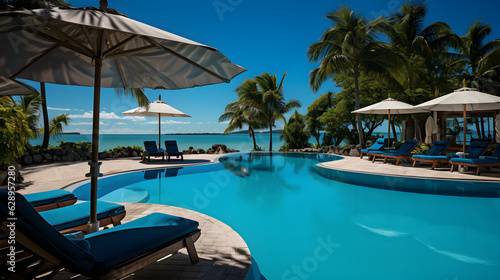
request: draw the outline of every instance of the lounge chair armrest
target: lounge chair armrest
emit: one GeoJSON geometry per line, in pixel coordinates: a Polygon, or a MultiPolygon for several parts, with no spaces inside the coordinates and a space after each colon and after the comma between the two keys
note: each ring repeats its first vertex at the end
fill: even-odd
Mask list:
{"type": "Polygon", "coordinates": [[[496,160],[500,160],[499,159],[498,157],[490,156],[484,156],[484,159],[496,160]]]}
{"type": "Polygon", "coordinates": [[[68,232],[64,234],[63,235],[69,239],[71,238],[74,239],[84,239],[84,233],[81,231],[72,231],[68,232]]]}

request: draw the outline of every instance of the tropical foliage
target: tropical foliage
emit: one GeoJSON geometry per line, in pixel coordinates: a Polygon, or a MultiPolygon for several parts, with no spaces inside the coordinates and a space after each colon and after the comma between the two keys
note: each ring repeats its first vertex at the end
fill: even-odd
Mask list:
{"type": "Polygon", "coordinates": [[[13,103],[11,99],[5,96],[0,98],[0,156],[0,166],[4,166],[15,160],[15,159],[24,154],[30,138],[34,137],[34,133],[29,124],[29,117],[24,112],[20,105],[13,103]]]}
{"type": "Polygon", "coordinates": [[[297,149],[304,148],[309,146],[308,139],[309,141],[309,135],[306,129],[306,119],[303,115],[299,114],[297,110],[290,116],[290,117],[283,130],[282,135],[280,135],[280,140],[285,142],[283,146],[280,149],[280,151],[287,151],[290,149],[297,149]]]}
{"type": "MultiPolygon", "coordinates": [[[[307,55],[312,62],[320,62],[320,66],[311,71],[309,83],[313,91],[317,91],[322,84],[336,74],[347,73],[354,79],[355,101],[355,108],[359,109],[361,105],[360,100],[359,81],[360,75],[365,74],[380,75],[397,85],[404,65],[404,60],[394,49],[392,45],[377,40],[380,35],[392,33],[392,27],[387,19],[380,17],[370,22],[361,15],[346,7],[342,7],[337,11],[326,15],[333,23],[333,27],[326,30],[321,37],[319,42],[312,44],[309,48],[307,55]]],[[[357,127],[359,142],[364,144],[364,137],[361,116],[357,116],[355,127],[357,127]]]]}
{"type": "MultiPolygon", "coordinates": [[[[287,101],[284,96],[283,87],[284,80],[287,73],[284,74],[279,83],[275,74],[264,73],[251,79],[245,80],[236,90],[239,100],[230,104],[226,108],[226,113],[220,117],[220,121],[231,119],[227,131],[231,131],[236,128],[240,128],[242,124],[249,124],[244,122],[242,118],[250,118],[251,130],[258,128],[269,128],[270,136],[269,151],[272,151],[272,137],[273,129],[276,125],[276,121],[281,120],[286,123],[284,115],[293,109],[301,106],[299,101],[294,99],[287,101]]],[[[254,141],[254,147],[256,147],[255,140],[254,141]]]]}
{"type": "MultiPolygon", "coordinates": [[[[470,24],[465,36],[460,37],[453,32],[451,26],[440,20],[425,26],[427,7],[424,1],[410,1],[402,4],[399,10],[395,13],[369,21],[360,14],[346,7],[341,7],[336,11],[325,16],[333,22],[332,27],[325,30],[319,41],[309,47],[308,54],[310,61],[320,63],[318,67],[311,71],[309,82],[312,90],[317,91],[323,83],[329,80],[343,90],[332,95],[333,105],[322,114],[308,113],[308,132],[319,142],[318,135],[324,132],[323,143],[328,144],[339,144],[343,141],[353,144],[362,143],[367,139],[372,139],[375,129],[381,125],[386,116],[364,115],[354,115],[350,111],[384,100],[391,92],[391,97],[412,104],[417,104],[450,92],[462,86],[462,80],[466,79],[468,86],[475,87],[484,92],[500,96],[500,39],[488,41],[487,37],[491,32],[491,26],[479,20],[470,24]]],[[[396,127],[411,129],[419,127],[423,130],[423,124],[427,115],[422,114],[394,116],[392,130],[396,133],[396,127]],[[401,126],[406,122],[406,127],[401,126]]],[[[324,99],[322,94],[310,107],[324,99]]],[[[473,121],[479,127],[477,119],[473,121]]]]}

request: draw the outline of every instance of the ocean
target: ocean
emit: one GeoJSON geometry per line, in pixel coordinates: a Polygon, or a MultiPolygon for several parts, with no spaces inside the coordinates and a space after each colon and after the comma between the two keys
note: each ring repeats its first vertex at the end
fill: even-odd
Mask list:
{"type": "MultiPolygon", "coordinates": [[[[253,148],[253,139],[246,134],[230,134],[226,135],[220,134],[180,134],[178,135],[162,135],[162,147],[165,140],[176,140],[180,150],[187,150],[191,146],[197,149],[201,148],[205,150],[212,147],[213,144],[223,144],[232,149],[243,151],[251,151],[253,148]]],[[[143,146],[143,141],[158,141],[158,134],[101,134],[99,141],[99,152],[111,149],[118,146],[143,146]]],[[[58,146],[57,141],[72,142],[91,142],[91,134],[65,134],[56,137],[55,139],[51,138],[49,145],[54,146],[58,146]]],[[[269,150],[269,134],[256,134],[256,139],[257,145],[265,150],[269,150]]],[[[276,151],[285,143],[279,140],[280,133],[273,133],[273,150],[276,151]]],[[[30,142],[31,145],[41,145],[44,139],[32,139],[30,142]]],[[[312,136],[308,142],[315,144],[317,142],[312,136]]],[[[380,132],[381,136],[387,137],[387,132],[380,132]]],[[[400,137],[400,133],[398,133],[398,138],[400,137]]]]}
{"type": "MultiPolygon", "coordinates": [[[[223,144],[232,149],[243,151],[251,151],[253,148],[253,142],[251,137],[247,134],[231,134],[227,135],[211,134],[205,135],[162,135],[162,147],[165,140],[176,140],[180,150],[186,150],[191,146],[197,149],[201,148],[205,150],[212,147],[213,144],[223,144]]],[[[109,150],[117,146],[140,146],[144,148],[143,141],[154,141],[158,142],[158,134],[101,134],[99,140],[99,151],[109,150]]],[[[66,134],[55,137],[55,139],[51,138],[49,145],[54,146],[58,146],[57,141],[72,142],[91,142],[91,134],[66,134]]],[[[256,139],[257,145],[266,150],[269,150],[269,134],[256,134],[256,139]]],[[[273,150],[277,151],[282,146],[284,142],[279,140],[280,133],[273,133],[273,150]]],[[[44,139],[33,139],[29,142],[33,145],[41,145],[44,139]]]]}

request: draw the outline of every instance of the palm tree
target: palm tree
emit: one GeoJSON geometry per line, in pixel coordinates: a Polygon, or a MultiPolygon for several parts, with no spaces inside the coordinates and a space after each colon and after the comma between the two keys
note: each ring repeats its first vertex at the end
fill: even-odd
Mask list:
{"type": "MultiPolygon", "coordinates": [[[[423,57],[426,61],[428,66],[433,63],[428,60],[440,61],[446,57],[456,59],[453,54],[446,52],[450,47],[456,49],[460,47],[460,41],[458,36],[453,33],[449,25],[443,22],[435,22],[425,27],[424,22],[427,11],[427,7],[425,3],[420,1],[411,1],[403,3],[401,9],[391,17],[390,21],[393,26],[393,31],[388,33],[393,46],[397,48],[404,56],[407,61],[412,61],[412,63],[408,63],[407,89],[413,89],[417,83],[415,74],[421,66],[417,61],[423,57]]],[[[423,71],[423,75],[433,70],[429,69],[429,71],[423,71]]],[[[446,66],[441,70],[446,71],[446,66]]],[[[434,89],[438,91],[439,87],[434,89]]]]}
{"type": "MultiPolygon", "coordinates": [[[[500,46],[500,39],[493,40],[487,43],[484,43],[485,38],[491,33],[492,29],[489,24],[484,24],[480,19],[471,25],[468,29],[468,32],[465,36],[461,37],[462,43],[463,44],[462,53],[466,60],[468,68],[471,70],[471,74],[474,76],[481,74],[478,70],[481,62],[488,54],[494,50],[498,49],[500,46]]],[[[483,68],[483,71],[488,70],[483,68]]]]}
{"type": "Polygon", "coordinates": [[[40,114],[41,102],[41,98],[40,94],[36,93],[31,95],[22,96],[17,102],[22,111],[27,117],[28,124],[30,128],[34,133],[34,137],[38,138],[40,136],[40,132],[38,128],[40,114]]]}
{"type": "Polygon", "coordinates": [[[247,125],[248,127],[249,136],[252,137],[253,141],[254,150],[260,150],[256,143],[255,134],[255,129],[263,128],[266,126],[262,122],[262,117],[259,111],[251,107],[244,104],[241,100],[237,100],[227,105],[225,109],[225,113],[220,116],[219,122],[229,121],[228,126],[224,132],[224,134],[228,134],[233,131],[237,129],[241,129],[243,125],[247,125]]]}
{"type": "MultiPolygon", "coordinates": [[[[319,42],[312,44],[309,48],[307,54],[311,62],[316,62],[320,61],[320,66],[312,70],[310,74],[309,84],[313,91],[317,91],[322,84],[336,74],[341,73],[349,73],[354,78],[355,88],[355,103],[356,109],[360,109],[359,88],[359,76],[363,73],[373,73],[384,77],[394,84],[398,84],[398,70],[404,66],[404,61],[394,50],[392,46],[386,43],[377,41],[380,34],[391,32],[391,27],[388,21],[380,17],[372,21],[370,21],[346,7],[341,7],[340,9],[325,16],[333,22],[333,27],[326,30],[322,35],[319,42]]],[[[359,136],[359,142],[364,146],[364,133],[362,128],[361,117],[357,114],[357,128],[359,136]]]]}
{"type": "Polygon", "coordinates": [[[50,120],[49,125],[49,134],[54,138],[62,133],[63,133],[63,124],[68,126],[71,121],[70,117],[69,119],[69,114],[61,114],[59,115],[54,117],[50,120]]]}
{"type": "MultiPolygon", "coordinates": [[[[42,99],[41,95],[37,93],[32,95],[22,96],[19,100],[15,101],[11,97],[7,97],[10,99],[10,103],[2,102],[5,104],[9,104],[13,107],[18,107],[27,117],[28,125],[33,132],[32,136],[36,138],[40,137],[39,120],[41,112],[42,105],[42,99]]],[[[47,136],[51,136],[55,137],[63,132],[63,125],[68,125],[70,122],[69,114],[60,114],[47,121],[47,125],[43,127],[44,134],[44,138],[47,136]]],[[[43,149],[47,147],[42,146],[43,149]]]]}
{"type": "Polygon", "coordinates": [[[236,90],[238,93],[239,99],[247,106],[252,107],[259,111],[266,123],[266,125],[270,130],[270,138],[269,151],[272,151],[272,130],[277,120],[282,120],[286,123],[284,115],[289,112],[294,108],[298,108],[301,106],[300,101],[293,99],[287,102],[283,93],[283,85],[284,79],[287,74],[286,71],[278,85],[276,74],[271,75],[267,72],[255,77],[253,81],[249,79],[242,83],[236,90]]]}

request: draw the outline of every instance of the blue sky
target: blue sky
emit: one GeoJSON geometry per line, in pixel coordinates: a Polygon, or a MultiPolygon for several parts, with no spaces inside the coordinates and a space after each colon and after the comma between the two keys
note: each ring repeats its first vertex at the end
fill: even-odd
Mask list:
{"type": "MultiPolygon", "coordinates": [[[[225,105],[237,99],[234,89],[248,77],[253,77],[264,72],[275,73],[279,77],[288,72],[284,85],[284,92],[287,99],[295,98],[303,102],[299,113],[305,113],[308,105],[321,94],[331,91],[336,92],[340,90],[331,82],[326,82],[317,93],[313,93],[308,86],[308,73],[317,66],[309,62],[306,56],[307,47],[317,41],[320,36],[332,23],[323,16],[335,10],[341,5],[347,5],[372,19],[381,15],[391,13],[398,9],[403,1],[393,0],[351,1],[243,0],[126,1],[108,0],[109,6],[134,19],[218,49],[234,63],[242,66],[248,70],[234,79],[228,84],[213,85],[191,89],[169,91],[161,90],[145,90],[151,101],[158,99],[158,95],[162,94],[162,99],[174,107],[192,116],[192,118],[163,118],[162,132],[222,132],[228,124],[218,123],[218,118],[224,111],[225,105]]],[[[427,3],[429,8],[426,24],[438,21],[446,21],[459,36],[465,35],[468,25],[480,18],[494,28],[489,40],[500,38],[500,22],[498,18],[500,3],[496,0],[481,1],[449,0],[434,0],[427,3]]],[[[50,117],[62,113],[69,113],[72,117],[72,124],[66,127],[66,132],[90,133],[93,88],[85,87],[47,84],[47,99],[50,117]]],[[[103,89],[101,96],[101,133],[157,133],[158,126],[155,118],[124,116],[121,112],[137,107],[135,100],[117,97],[112,89],[103,89]]],[[[75,7],[98,6],[98,1],[68,0],[75,7]]],[[[29,83],[38,89],[38,83],[29,83]]]]}

